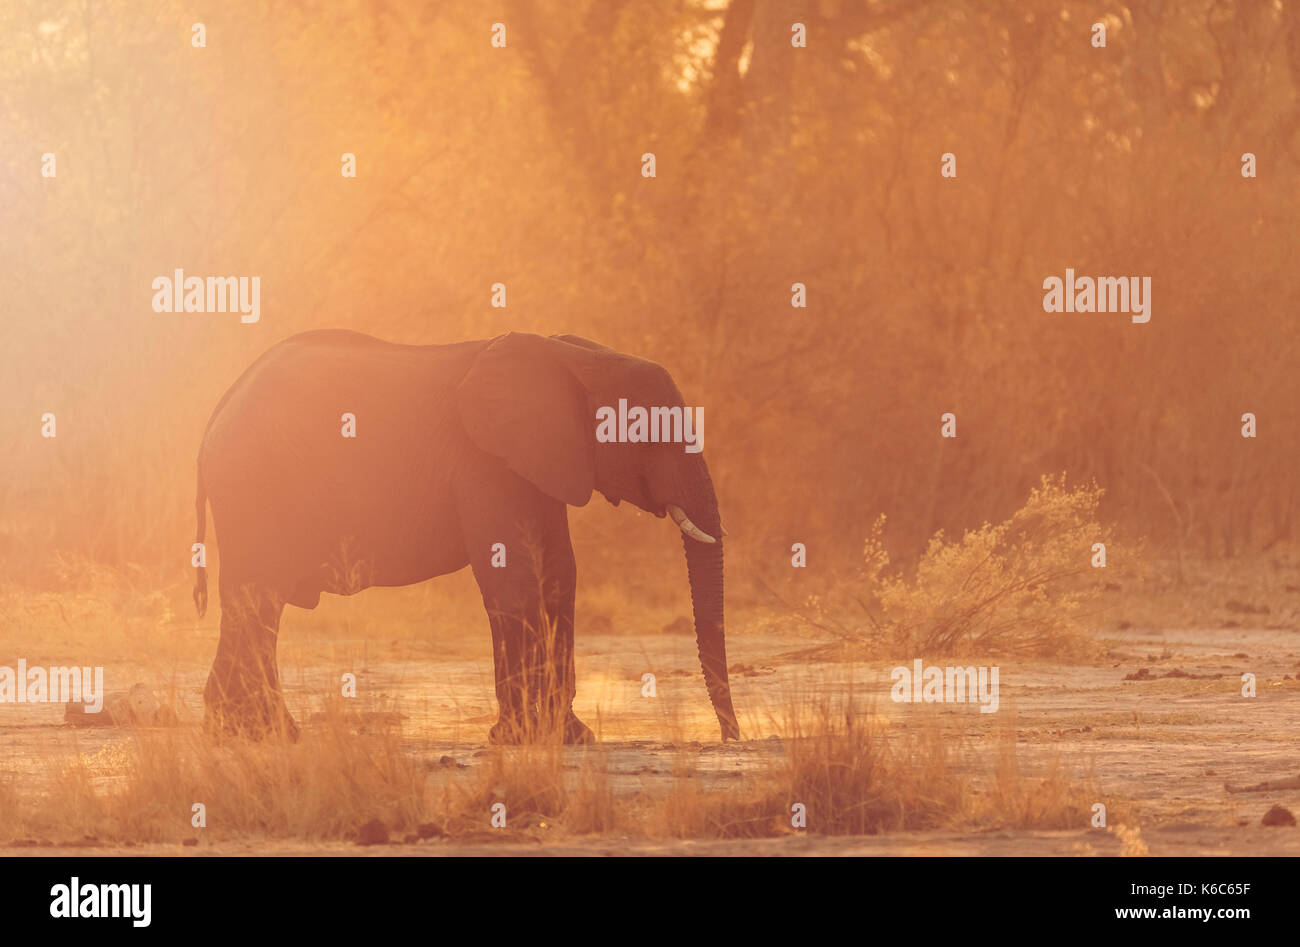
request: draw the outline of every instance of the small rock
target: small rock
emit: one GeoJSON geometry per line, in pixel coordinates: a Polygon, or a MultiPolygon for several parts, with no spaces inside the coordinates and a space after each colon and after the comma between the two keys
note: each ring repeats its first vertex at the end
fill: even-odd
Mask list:
{"type": "Polygon", "coordinates": [[[417,826],[417,834],[418,838],[423,839],[438,837],[442,837],[446,834],[441,827],[433,823],[425,823],[417,826]]]}
{"type": "Polygon", "coordinates": [[[387,844],[389,840],[388,830],[382,821],[374,819],[360,827],[358,831],[358,844],[365,846],[387,844]]]}
{"type": "Polygon", "coordinates": [[[183,840],[182,845],[186,847],[194,847],[198,845],[198,838],[194,837],[190,837],[183,840]]]}
{"type": "Polygon", "coordinates": [[[1296,826],[1297,822],[1295,816],[1287,809],[1279,805],[1274,805],[1271,809],[1266,812],[1261,821],[1261,825],[1266,826],[1296,826]]]}
{"type": "Polygon", "coordinates": [[[443,767],[454,767],[457,765],[457,761],[452,757],[448,755],[443,755],[438,759],[438,764],[443,767]]]}
{"type": "Polygon", "coordinates": [[[131,727],[176,726],[178,722],[177,714],[170,704],[163,701],[144,683],[135,683],[128,691],[106,695],[100,712],[89,713],[83,703],[69,702],[65,708],[65,722],[74,727],[131,727]]]}

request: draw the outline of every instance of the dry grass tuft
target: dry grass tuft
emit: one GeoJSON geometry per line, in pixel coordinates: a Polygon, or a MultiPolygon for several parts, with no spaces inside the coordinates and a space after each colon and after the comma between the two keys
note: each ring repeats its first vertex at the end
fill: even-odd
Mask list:
{"type": "Polygon", "coordinates": [[[772,837],[799,831],[792,823],[795,804],[802,804],[808,833],[828,835],[870,835],[882,832],[948,828],[1080,829],[1088,827],[1092,804],[1100,799],[1090,773],[1076,782],[1057,759],[1041,777],[1023,777],[1017,763],[1014,732],[1004,737],[995,768],[990,772],[980,765],[986,755],[977,748],[963,746],[931,720],[913,731],[891,732],[876,717],[855,714],[851,705],[837,707],[827,700],[811,708],[794,708],[781,728],[785,736],[757,775],[741,792],[707,792],[694,780],[677,780],[670,795],[653,802],[642,822],[650,834],[681,838],[739,838],[772,837]]]}
{"type": "Polygon", "coordinates": [[[600,834],[613,831],[619,825],[618,810],[609,781],[605,753],[598,747],[575,750],[556,745],[494,747],[474,771],[444,785],[438,822],[444,833],[454,838],[518,840],[520,836],[539,837],[600,834]],[[504,804],[506,824],[502,830],[492,827],[493,805],[504,804]]]}
{"type": "Polygon", "coordinates": [[[428,814],[424,772],[399,746],[397,735],[390,728],[355,734],[339,726],[310,729],[299,744],[272,742],[212,744],[197,729],[141,731],[92,753],[51,754],[45,759],[47,775],[32,792],[22,793],[11,786],[9,803],[0,808],[0,838],[33,837],[58,841],[92,836],[106,842],[173,842],[196,836],[214,839],[289,839],[322,840],[351,838],[361,824],[376,818],[393,830],[414,829],[428,814]],[[206,828],[196,828],[191,823],[196,802],[206,808],[206,828]]]}

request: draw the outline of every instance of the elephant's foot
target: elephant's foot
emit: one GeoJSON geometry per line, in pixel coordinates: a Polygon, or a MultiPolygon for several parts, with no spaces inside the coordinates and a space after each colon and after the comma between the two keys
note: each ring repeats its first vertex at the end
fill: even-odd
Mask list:
{"type": "Polygon", "coordinates": [[[279,692],[251,694],[246,693],[236,698],[222,694],[210,682],[205,697],[204,731],[216,739],[227,737],[254,741],[281,739],[296,743],[300,734],[300,729],[289,712],[279,692]]]}
{"type": "Polygon", "coordinates": [[[592,730],[584,723],[570,710],[564,723],[563,730],[563,743],[568,744],[593,744],[597,741],[592,730]]]}
{"type": "Polygon", "coordinates": [[[518,716],[503,714],[489,732],[489,743],[496,745],[512,745],[540,743],[589,744],[596,742],[595,734],[570,710],[563,716],[561,725],[556,726],[535,715],[529,715],[522,719],[518,716]]]}
{"type": "Polygon", "coordinates": [[[254,741],[273,740],[284,740],[296,743],[300,735],[300,728],[286,709],[271,711],[229,706],[216,708],[210,705],[205,709],[204,730],[208,735],[218,740],[229,738],[254,741]]]}
{"type": "Polygon", "coordinates": [[[492,745],[517,745],[532,742],[531,736],[536,732],[535,724],[531,726],[517,718],[502,715],[496,724],[492,726],[489,732],[488,742],[492,745]]]}

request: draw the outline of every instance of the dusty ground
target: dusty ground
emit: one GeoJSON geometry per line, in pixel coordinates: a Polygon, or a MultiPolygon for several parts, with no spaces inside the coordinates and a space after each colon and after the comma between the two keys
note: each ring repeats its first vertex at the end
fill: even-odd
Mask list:
{"type": "MultiPolygon", "coordinates": [[[[783,752],[777,722],[785,710],[815,694],[853,689],[855,704],[898,730],[939,723],[955,742],[990,757],[1013,733],[1019,767],[1030,776],[1055,761],[1082,775],[1089,772],[1108,806],[1122,804],[1137,816],[1142,841],[1152,855],[1300,855],[1300,828],[1263,828],[1259,819],[1275,803],[1300,814],[1300,788],[1233,793],[1225,789],[1300,776],[1295,730],[1300,718],[1300,634],[1290,628],[1235,628],[1174,631],[1135,629],[1108,633],[1106,660],[1087,664],[1001,661],[999,713],[980,715],[974,705],[905,705],[889,701],[889,669],[907,659],[857,664],[829,657],[814,639],[732,634],[733,690],[746,741],[721,747],[699,674],[693,637],[687,634],[578,635],[578,713],[600,734],[612,788],[617,796],[665,791],[682,759],[690,759],[697,779],[712,789],[736,785],[769,755],[783,752]],[[1257,697],[1242,697],[1242,673],[1257,675],[1257,697]],[[656,674],[657,697],[642,697],[642,674],[656,674]],[[1175,669],[1193,676],[1162,677],[1175,669]]],[[[282,661],[289,706],[309,731],[321,696],[337,692],[340,673],[357,672],[361,691],[354,705],[361,714],[399,713],[402,746],[434,772],[481,766],[487,729],[496,717],[486,634],[448,643],[332,639],[324,655],[318,641],[285,639],[282,661]]],[[[579,841],[563,838],[516,843],[492,842],[486,814],[483,841],[359,847],[353,843],[259,842],[79,849],[60,846],[13,847],[11,840],[0,840],[4,854],[366,854],[697,854],[1058,855],[1119,854],[1124,846],[1116,834],[1088,828],[1067,831],[911,832],[856,838],[800,836],[772,840],[653,843],[613,837],[579,841]]],[[[35,758],[55,745],[87,755],[131,738],[127,732],[74,730],[63,725],[61,705],[7,705],[0,719],[0,768],[29,780],[35,758]]],[[[113,666],[119,686],[140,679],[177,689],[183,725],[194,726],[201,714],[200,694],[207,668],[191,662],[162,674],[154,667],[113,666]]],[[[576,772],[582,749],[572,749],[568,763],[576,772]]]]}

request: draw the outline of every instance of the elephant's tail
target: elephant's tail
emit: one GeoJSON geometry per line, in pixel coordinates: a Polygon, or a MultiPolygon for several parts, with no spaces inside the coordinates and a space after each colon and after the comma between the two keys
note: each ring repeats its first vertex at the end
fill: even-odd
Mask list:
{"type": "MultiPolygon", "coordinates": [[[[203,544],[206,528],[206,508],[207,496],[201,466],[198,468],[196,491],[196,543],[203,544]]],[[[193,597],[199,617],[203,617],[206,612],[208,600],[206,566],[199,563],[196,567],[195,586],[193,592],[193,597]]],[[[199,562],[206,563],[206,550],[203,550],[199,562]]]]}

